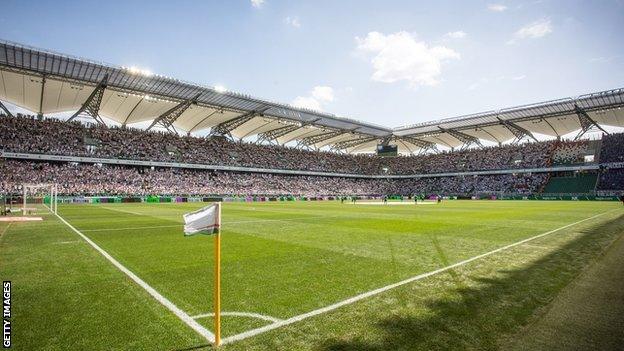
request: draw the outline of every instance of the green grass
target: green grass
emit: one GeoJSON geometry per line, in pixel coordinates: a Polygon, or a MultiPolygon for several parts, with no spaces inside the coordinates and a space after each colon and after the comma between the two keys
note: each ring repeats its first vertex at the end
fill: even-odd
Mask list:
{"type": "MultiPolygon", "coordinates": [[[[273,203],[226,203],[223,208],[222,311],[254,312],[284,319],[335,303],[358,294],[427,272],[607,211],[605,215],[433,277],[418,281],[336,310],[229,345],[223,349],[371,349],[495,349],[504,339],[524,326],[621,233],[624,226],[620,204],[606,202],[448,201],[436,206],[362,206],[329,202],[273,203]]],[[[14,343],[20,349],[182,349],[205,345],[204,341],[55,218],[48,216],[43,223],[13,223],[0,239],[0,263],[2,278],[14,280],[14,343]]],[[[212,238],[207,236],[182,237],[181,215],[204,204],[133,204],[61,205],[59,214],[189,315],[212,312],[212,238]]],[[[260,319],[223,316],[224,337],[268,324],[260,319]]],[[[212,330],[212,318],[202,318],[197,321],[212,330]]],[[[0,222],[0,234],[7,225],[0,222]]]]}

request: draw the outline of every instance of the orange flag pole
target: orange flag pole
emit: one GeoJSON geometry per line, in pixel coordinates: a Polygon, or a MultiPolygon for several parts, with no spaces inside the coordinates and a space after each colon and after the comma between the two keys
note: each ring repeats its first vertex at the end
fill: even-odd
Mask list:
{"type": "Polygon", "coordinates": [[[221,232],[221,201],[218,205],[216,222],[217,226],[217,231],[214,236],[215,254],[215,269],[214,280],[215,278],[214,287],[214,323],[215,345],[219,346],[221,342],[221,270],[221,232]]]}

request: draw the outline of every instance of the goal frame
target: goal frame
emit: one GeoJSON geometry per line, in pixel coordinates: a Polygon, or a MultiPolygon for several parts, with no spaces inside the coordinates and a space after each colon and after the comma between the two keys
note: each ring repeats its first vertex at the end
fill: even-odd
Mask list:
{"type": "Polygon", "coordinates": [[[47,189],[46,194],[49,194],[50,198],[50,205],[49,207],[45,205],[45,197],[43,201],[43,205],[47,207],[55,216],[58,212],[58,185],[54,183],[48,183],[32,184],[26,183],[22,184],[23,200],[22,214],[26,216],[27,210],[27,200],[29,191],[41,189],[47,189]]]}

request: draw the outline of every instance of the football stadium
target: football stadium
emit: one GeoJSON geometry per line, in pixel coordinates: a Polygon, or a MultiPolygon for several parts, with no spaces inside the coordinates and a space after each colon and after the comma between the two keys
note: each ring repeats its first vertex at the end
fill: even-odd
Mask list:
{"type": "MultiPolygon", "coordinates": [[[[372,122],[294,103],[280,102],[230,90],[158,74],[120,62],[108,64],[84,51],[78,56],[26,42],[2,39],[0,43],[0,269],[3,282],[3,347],[21,350],[483,350],[622,350],[624,345],[624,88],[587,89],[579,95],[551,97],[452,117],[411,118],[412,123],[397,128],[380,115],[372,122]]],[[[501,15],[510,11],[505,5],[486,4],[486,13],[501,15]]],[[[250,11],[269,11],[271,2],[251,0],[250,11]]],[[[541,36],[518,31],[509,46],[541,36]]],[[[424,89],[442,89],[443,81],[407,91],[418,95],[424,89]]],[[[284,25],[303,30],[299,17],[288,17],[284,25]]],[[[236,67],[250,76],[259,66],[236,67]]],[[[466,37],[455,32],[448,40],[466,37]]],[[[190,49],[178,55],[194,55],[190,49]]]]}

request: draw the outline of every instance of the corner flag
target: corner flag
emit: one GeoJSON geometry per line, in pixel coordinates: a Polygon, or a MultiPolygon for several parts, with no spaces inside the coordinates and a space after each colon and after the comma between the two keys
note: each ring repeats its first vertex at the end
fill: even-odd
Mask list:
{"type": "Polygon", "coordinates": [[[220,203],[214,203],[203,208],[193,212],[182,215],[185,223],[184,228],[184,232],[185,236],[188,236],[200,233],[209,234],[214,234],[219,233],[220,221],[219,215],[220,203]]]}
{"type": "Polygon", "coordinates": [[[221,241],[220,237],[221,213],[221,203],[217,202],[196,211],[189,213],[183,215],[184,223],[184,235],[189,236],[200,233],[209,234],[214,234],[214,252],[215,256],[214,277],[214,324],[215,346],[219,346],[221,341],[221,315],[220,311],[221,301],[221,272],[220,268],[221,264],[221,241]]]}

